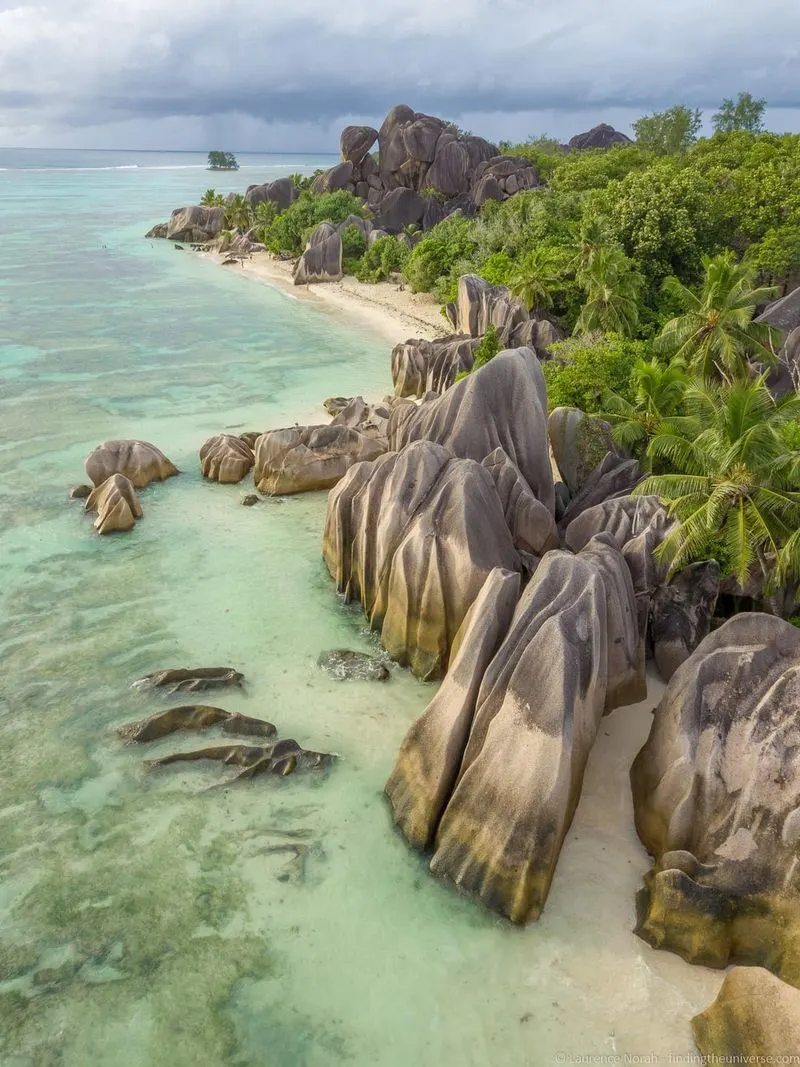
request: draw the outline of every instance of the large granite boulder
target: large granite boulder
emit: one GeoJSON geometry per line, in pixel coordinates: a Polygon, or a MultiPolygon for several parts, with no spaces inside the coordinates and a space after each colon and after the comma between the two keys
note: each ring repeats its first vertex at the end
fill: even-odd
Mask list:
{"type": "Polygon", "coordinates": [[[229,434],[221,434],[208,439],[200,449],[201,472],[204,478],[222,483],[231,484],[239,483],[247,475],[254,464],[254,452],[247,442],[240,437],[229,434]]]}
{"type": "Polygon", "coordinates": [[[420,225],[425,212],[426,203],[425,199],[412,189],[400,187],[394,189],[387,193],[381,198],[376,217],[375,225],[389,234],[400,234],[408,225],[420,225]]]}
{"type": "Polygon", "coordinates": [[[758,323],[767,325],[780,332],[783,339],[787,338],[792,332],[800,326],[800,286],[791,291],[780,299],[769,304],[766,309],[754,320],[758,323]]]}
{"type": "Polygon", "coordinates": [[[460,276],[456,302],[447,305],[447,314],[455,332],[473,337],[482,337],[490,325],[494,327],[502,344],[507,347],[533,347],[541,358],[549,358],[548,347],[563,337],[562,331],[547,320],[535,320],[521,302],[511,297],[509,289],[503,286],[493,286],[478,275],[468,274],[460,276]]]}
{"type": "Polygon", "coordinates": [[[350,601],[360,599],[372,629],[380,631],[381,641],[390,656],[424,679],[443,675],[457,631],[490,571],[497,567],[521,573],[522,563],[515,548],[492,477],[478,462],[454,458],[446,448],[428,441],[419,441],[401,450],[352,467],[329,496],[322,554],[340,592],[350,601]]]}
{"type": "Polygon", "coordinates": [[[715,560],[693,563],[674,576],[671,581],[655,590],[651,605],[650,624],[655,664],[662,679],[667,683],[680,665],[686,661],[710,631],[720,587],[720,566],[715,560]]]}
{"type": "Polygon", "coordinates": [[[621,146],[633,144],[632,140],[627,136],[606,123],[601,123],[588,131],[573,136],[567,144],[570,149],[584,150],[591,149],[606,149],[617,145],[621,146]]]}
{"type": "Polygon", "coordinates": [[[704,1011],[692,1019],[692,1028],[697,1046],[706,1063],[730,1064],[749,1063],[797,1063],[800,1047],[800,990],[781,981],[763,967],[733,967],[726,975],[715,1001],[704,1011]]]}
{"type": "Polygon", "coordinates": [[[443,133],[437,142],[435,156],[425,175],[421,187],[441,192],[447,199],[468,192],[470,182],[470,156],[465,144],[461,142],[452,134],[443,133]]]}
{"type": "Polygon", "coordinates": [[[638,639],[630,578],[620,552],[610,542],[595,541],[578,557],[558,550],[545,555],[521,598],[506,636],[484,674],[456,784],[438,825],[430,868],[517,923],[537,918],[545,903],[560,851],[579,799],[585,766],[602,716],[639,677],[634,653],[638,639]],[[614,650],[620,644],[629,652],[628,677],[621,675],[622,659],[614,650]],[[611,678],[614,695],[607,690],[611,678]]]}
{"type": "Polygon", "coordinates": [[[290,177],[284,177],[271,182],[248,187],[245,197],[251,208],[255,209],[261,201],[269,201],[275,203],[279,212],[287,210],[299,195],[290,177]]]}
{"type": "Polygon", "coordinates": [[[519,598],[521,576],[514,572],[494,568],[489,574],[481,590],[470,608],[454,641],[451,663],[443,682],[425,711],[413,724],[406,735],[385,788],[396,823],[412,847],[423,851],[431,845],[442,814],[455,786],[472,724],[477,700],[484,674],[508,630],[519,598]]]}
{"type": "Polygon", "coordinates": [[[362,435],[380,440],[385,448],[387,439],[389,419],[394,402],[394,398],[389,398],[381,404],[368,404],[360,395],[349,400],[335,414],[331,422],[331,426],[344,426],[356,430],[362,435]]]}
{"type": "Polygon", "coordinates": [[[515,546],[522,553],[539,556],[559,546],[558,532],[552,512],[536,498],[517,467],[500,447],[483,460],[483,465],[492,475],[515,546]]]}
{"type": "Polygon", "coordinates": [[[164,480],[180,472],[157,447],[147,442],[135,440],[111,440],[104,442],[93,450],[87,458],[84,465],[86,473],[95,486],[99,486],[114,474],[122,474],[138,489],[144,488],[153,481],[164,480]]]}
{"type": "Polygon", "coordinates": [[[341,236],[335,227],[328,223],[321,223],[311,235],[304,252],[296,262],[293,272],[293,281],[295,285],[319,282],[338,281],[343,275],[342,259],[343,251],[341,236]]]}
{"type": "Polygon", "coordinates": [[[609,452],[615,451],[611,427],[601,419],[586,414],[578,408],[559,407],[553,410],[548,419],[548,431],[553,454],[559,471],[571,494],[576,494],[582,489],[591,474],[609,452]]]}
{"type": "Polygon", "coordinates": [[[341,479],[352,465],[364,461],[371,461],[385,452],[385,444],[345,425],[299,426],[271,431],[261,435],[255,443],[254,481],[259,492],[269,495],[285,495],[309,491],[330,489],[341,479]]]}
{"type": "Polygon", "coordinates": [[[143,512],[133,485],[129,479],[120,474],[114,474],[93,490],[86,500],[85,513],[97,512],[94,528],[101,534],[109,534],[114,532],[131,530],[137,519],[142,517],[143,512]]]}
{"type": "Polygon", "coordinates": [[[670,949],[689,961],[720,968],[734,962],[765,966],[790,983],[800,984],[800,764],[796,757],[800,744],[800,630],[776,617],[757,613],[738,614],[710,634],[673,675],[656,710],[649,738],[634,762],[631,774],[637,832],[655,861],[639,897],[637,933],[654,946],[670,949]]]}
{"type": "Polygon", "coordinates": [[[471,370],[474,363],[474,351],[480,343],[480,339],[457,334],[432,340],[410,339],[395,346],[391,355],[392,377],[396,396],[421,398],[431,392],[442,393],[452,385],[459,374],[471,370]]]}
{"type": "Polygon", "coordinates": [[[518,192],[537,187],[541,184],[538,173],[529,161],[523,157],[496,156],[481,162],[474,170],[471,197],[479,207],[488,199],[504,200],[518,192]]]}
{"type": "Polygon", "coordinates": [[[566,526],[564,542],[571,550],[577,553],[596,535],[604,532],[610,535],[620,549],[650,526],[655,516],[666,512],[657,496],[634,496],[626,495],[609,499],[586,509],[566,526]]]}
{"type": "Polygon", "coordinates": [[[359,165],[370,151],[378,137],[378,131],[369,126],[355,125],[345,127],[340,136],[340,154],[342,161],[348,161],[355,166],[359,165]]]}
{"type": "Polygon", "coordinates": [[[178,208],[173,211],[167,224],[166,237],[172,240],[180,242],[195,242],[200,243],[208,241],[218,236],[224,225],[224,208],[194,205],[188,207],[178,208]]]}
{"type": "Polygon", "coordinates": [[[553,514],[556,507],[547,433],[547,403],[544,377],[535,352],[528,347],[499,353],[487,364],[455,384],[439,397],[418,407],[402,406],[392,412],[389,427],[389,447],[396,452],[413,441],[428,440],[442,445],[456,456],[481,462],[497,448],[502,448],[518,469],[538,500],[553,514]]]}
{"type": "Polygon", "coordinates": [[[354,173],[354,167],[353,162],[346,160],[335,165],[327,171],[319,175],[312,184],[312,191],[317,194],[330,193],[348,188],[352,184],[354,173]]]}
{"type": "Polygon", "coordinates": [[[583,486],[570,500],[560,521],[561,528],[566,529],[575,518],[596,505],[616,497],[629,496],[643,477],[638,461],[634,459],[626,459],[613,452],[608,452],[594,470],[588,475],[583,486]]]}

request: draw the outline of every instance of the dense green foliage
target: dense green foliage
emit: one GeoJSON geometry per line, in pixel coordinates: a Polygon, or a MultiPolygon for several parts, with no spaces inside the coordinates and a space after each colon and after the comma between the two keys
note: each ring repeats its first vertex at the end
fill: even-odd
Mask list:
{"type": "Polygon", "coordinates": [[[646,342],[628,340],[618,336],[597,334],[572,338],[551,346],[552,358],[542,364],[547,387],[549,410],[562,406],[577,407],[588,413],[598,413],[604,410],[604,398],[612,392],[626,399],[632,399],[632,372],[634,365],[649,355],[646,342]]]}
{"type": "Polygon", "coordinates": [[[763,118],[767,102],[763,99],[754,99],[751,93],[739,93],[736,103],[730,98],[724,99],[719,111],[712,117],[712,126],[717,133],[730,133],[740,131],[752,133],[758,133],[763,131],[763,118]]]}
{"type": "Polygon", "coordinates": [[[643,117],[633,124],[637,143],[642,147],[659,155],[674,155],[688,150],[695,142],[702,125],[702,112],[698,109],[690,109],[682,105],[676,105],[668,110],[643,117]]]}
{"type": "Polygon", "coordinates": [[[201,205],[214,207],[219,206],[223,206],[224,202],[224,196],[213,188],[208,188],[199,201],[201,205]]]}
{"type": "Polygon", "coordinates": [[[392,236],[385,236],[377,239],[369,246],[363,255],[359,264],[355,266],[353,273],[362,281],[373,283],[387,280],[394,274],[402,271],[409,258],[410,250],[404,239],[392,236]]]}
{"type": "Polygon", "coordinates": [[[277,216],[264,235],[264,243],[269,250],[275,253],[284,252],[298,254],[302,251],[311,232],[322,222],[336,224],[342,222],[351,215],[363,218],[364,210],[361,201],[349,191],[342,190],[316,196],[305,190],[288,209],[277,216]]]}
{"type": "Polygon", "coordinates": [[[229,152],[215,151],[208,152],[208,168],[212,170],[239,170],[239,165],[234,154],[229,152]]]}

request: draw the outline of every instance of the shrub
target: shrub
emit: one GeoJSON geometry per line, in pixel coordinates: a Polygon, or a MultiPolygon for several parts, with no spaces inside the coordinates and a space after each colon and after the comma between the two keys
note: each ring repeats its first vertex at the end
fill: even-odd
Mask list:
{"type": "Polygon", "coordinates": [[[456,263],[474,253],[477,245],[472,233],[472,225],[469,219],[459,215],[449,217],[432,229],[414,248],[403,271],[414,292],[431,291],[439,278],[450,275],[456,263]]]}
{"type": "Polygon", "coordinates": [[[405,241],[393,236],[385,236],[377,239],[373,244],[368,247],[354,273],[360,281],[374,283],[388,279],[392,274],[403,270],[409,258],[410,251],[405,241]]]}
{"type": "Polygon", "coordinates": [[[343,221],[350,215],[362,217],[364,213],[361,201],[353,194],[344,189],[333,193],[315,195],[307,191],[301,193],[298,199],[285,211],[280,214],[269,227],[265,235],[265,243],[268,249],[275,253],[285,252],[299,254],[303,249],[308,236],[321,222],[336,224],[343,221]]]}
{"type": "Polygon", "coordinates": [[[563,406],[579,408],[588,413],[600,413],[603,409],[603,399],[608,392],[613,392],[627,400],[633,399],[632,369],[637,361],[650,355],[645,342],[627,340],[615,335],[604,336],[597,334],[567,340],[551,346],[551,359],[544,362],[542,366],[547,386],[549,410],[563,406]]]}

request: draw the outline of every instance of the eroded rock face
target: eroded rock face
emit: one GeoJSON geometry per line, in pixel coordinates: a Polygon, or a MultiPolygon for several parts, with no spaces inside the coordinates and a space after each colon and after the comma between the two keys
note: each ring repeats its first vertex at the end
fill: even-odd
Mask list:
{"type": "Polygon", "coordinates": [[[539,556],[559,546],[558,534],[553,514],[535,496],[516,466],[499,447],[483,460],[483,465],[492,475],[515,546],[519,551],[539,556]]]}
{"type": "Polygon", "coordinates": [[[284,211],[297,199],[298,193],[290,177],[284,177],[268,183],[248,187],[244,196],[253,210],[263,201],[271,201],[275,203],[279,211],[284,211]]]}
{"type": "Polygon", "coordinates": [[[389,448],[398,452],[411,442],[425,440],[442,445],[457,457],[482,461],[499,446],[516,466],[538,500],[553,514],[555,506],[553,480],[548,449],[546,387],[538,359],[533,349],[523,348],[500,353],[486,365],[455,384],[440,397],[419,407],[404,406],[393,410],[389,425],[389,448]]]}
{"type": "Polygon", "coordinates": [[[454,383],[458,374],[471,370],[474,363],[474,352],[481,339],[456,334],[447,337],[431,340],[410,339],[395,346],[392,352],[392,376],[396,396],[421,398],[430,392],[442,393],[454,383]]]}
{"type": "Polygon", "coordinates": [[[348,400],[334,415],[331,425],[348,427],[357,431],[362,435],[379,440],[385,445],[388,432],[388,424],[393,404],[392,398],[380,404],[368,404],[360,395],[348,400]]]}
{"type": "Polygon", "coordinates": [[[133,528],[137,519],[142,518],[143,512],[135,492],[134,486],[128,478],[120,474],[113,474],[92,491],[86,499],[85,511],[98,513],[93,527],[101,534],[127,531],[133,528]]]}
{"type": "Polygon", "coordinates": [[[656,860],[638,900],[638,933],[652,945],[670,949],[689,961],[722,968],[733,962],[762,965],[793,984],[800,982],[800,946],[798,857],[800,838],[800,764],[795,756],[800,744],[800,630],[773,616],[747,612],[736,616],[711,633],[675,672],[654,715],[651,733],[633,765],[631,775],[637,831],[644,845],[656,860]]]}
{"type": "Polygon", "coordinates": [[[646,529],[658,513],[666,514],[658,497],[652,496],[635,497],[627,495],[609,499],[586,509],[567,526],[564,537],[565,543],[572,551],[579,552],[598,533],[608,533],[620,549],[646,529]]]}
{"type": "Polygon", "coordinates": [[[501,155],[484,160],[475,168],[472,178],[471,197],[479,207],[488,199],[503,200],[518,192],[537,187],[541,184],[538,173],[528,160],[523,157],[514,157],[501,155]]]}
{"type": "Polygon", "coordinates": [[[242,438],[228,434],[223,434],[210,438],[200,449],[201,472],[205,478],[222,483],[233,484],[240,482],[247,475],[254,464],[254,455],[252,450],[242,438]]]}
{"type": "Polygon", "coordinates": [[[130,481],[135,488],[142,489],[154,481],[164,480],[180,472],[157,447],[147,442],[132,440],[113,440],[103,442],[90,453],[85,462],[85,472],[95,486],[99,486],[114,474],[121,474],[130,481]]]}
{"type": "Polygon", "coordinates": [[[506,636],[484,674],[457,782],[439,823],[430,868],[517,923],[537,918],[544,906],[562,844],[579,799],[585,765],[603,712],[625,698],[629,685],[637,681],[635,608],[630,578],[619,551],[611,543],[596,540],[579,557],[556,550],[542,559],[519,603],[506,636]],[[616,650],[620,643],[626,648],[626,663],[616,650]]]}
{"type": "Polygon", "coordinates": [[[327,489],[333,487],[354,463],[373,460],[385,452],[385,444],[376,438],[367,436],[345,425],[331,425],[287,428],[264,433],[256,442],[254,476],[256,487],[260,492],[269,495],[277,495],[327,489]]]}
{"type": "Polygon", "coordinates": [[[570,500],[559,523],[562,529],[567,529],[572,521],[589,509],[617,497],[628,497],[643,477],[637,459],[625,459],[609,451],[595,469],[587,476],[581,489],[570,500]]]}
{"type": "Polygon", "coordinates": [[[479,463],[455,459],[447,449],[428,441],[418,441],[398,453],[385,454],[371,464],[356,464],[330,494],[322,555],[340,591],[349,600],[361,600],[372,628],[380,632],[382,645],[391,656],[423,678],[439,677],[445,670],[456,633],[491,569],[499,566],[518,573],[522,568],[492,477],[479,463]]]}
{"type": "Polygon", "coordinates": [[[342,276],[342,244],[341,237],[336,228],[328,223],[322,223],[312,234],[305,250],[296,263],[293,272],[293,281],[295,285],[339,280],[342,276]]]}
{"type": "Polygon", "coordinates": [[[667,683],[680,665],[686,661],[710,631],[720,585],[720,566],[715,560],[693,563],[680,572],[667,584],[660,586],[655,592],[652,601],[650,622],[655,662],[661,678],[667,683]]]}
{"type": "Polygon", "coordinates": [[[520,576],[514,572],[494,568],[489,574],[484,585],[466,616],[454,643],[452,661],[442,684],[426,710],[407,732],[385,790],[393,811],[394,820],[412,847],[423,851],[432,844],[437,826],[455,785],[472,724],[483,676],[510,624],[519,598],[520,576]]]}
{"type": "Polygon", "coordinates": [[[582,489],[591,473],[596,469],[608,452],[614,452],[615,448],[610,426],[602,420],[588,415],[576,408],[559,407],[553,410],[548,419],[548,430],[554,457],[563,480],[573,495],[582,489]]]}
{"type": "Polygon", "coordinates": [[[360,164],[364,158],[368,154],[378,138],[378,131],[371,127],[363,126],[348,126],[343,129],[340,138],[340,153],[342,161],[348,161],[355,165],[360,164]]]}
{"type": "Polygon", "coordinates": [[[783,982],[762,967],[734,967],[726,975],[715,1001],[704,1011],[692,1019],[692,1028],[698,1049],[708,1063],[751,1063],[782,1062],[777,1058],[797,1056],[800,1045],[800,990],[783,982]]]}
{"type": "Polygon", "coordinates": [[[224,227],[224,208],[196,205],[188,207],[179,208],[172,212],[170,219],[166,225],[166,237],[172,240],[183,242],[206,242],[216,237],[224,227]]]}

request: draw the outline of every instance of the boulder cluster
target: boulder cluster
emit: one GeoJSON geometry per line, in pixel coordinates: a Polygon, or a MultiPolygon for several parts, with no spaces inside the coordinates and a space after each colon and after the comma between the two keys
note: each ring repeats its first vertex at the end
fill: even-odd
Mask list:
{"type": "Polygon", "coordinates": [[[85,513],[97,513],[94,528],[101,534],[129,531],[144,514],[135,490],[147,487],[151,482],[164,480],[180,472],[157,447],[149,443],[135,440],[114,440],[104,442],[91,452],[85,462],[85,470],[94,487],[82,485],[73,488],[70,495],[73,499],[85,499],[85,513]]]}

